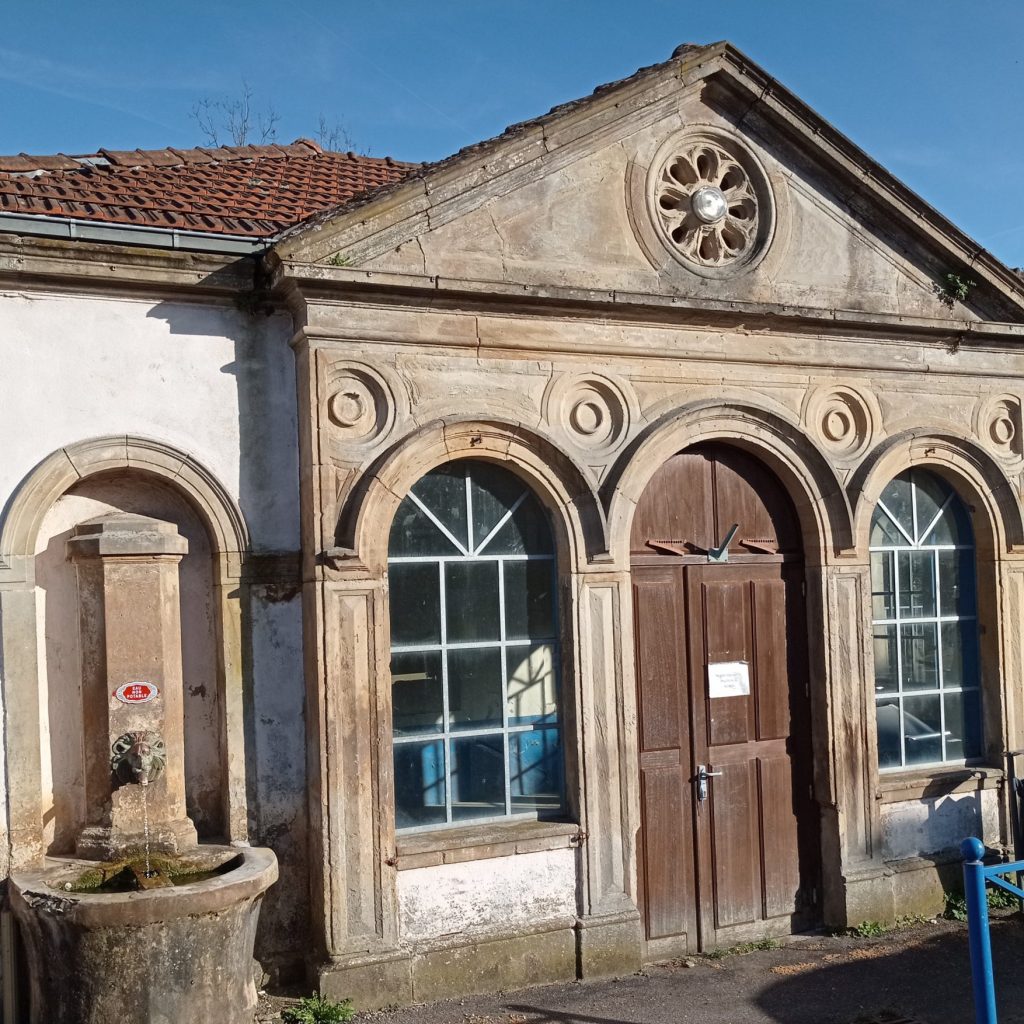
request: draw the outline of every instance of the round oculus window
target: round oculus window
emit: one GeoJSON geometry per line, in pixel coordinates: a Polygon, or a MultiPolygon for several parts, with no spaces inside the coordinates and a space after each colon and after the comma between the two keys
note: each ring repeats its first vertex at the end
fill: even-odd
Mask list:
{"type": "Polygon", "coordinates": [[[774,205],[767,177],[756,158],[736,140],[710,131],[677,137],[661,148],[651,167],[648,183],[648,196],[652,216],[662,241],[677,260],[697,272],[709,276],[722,276],[750,267],[764,255],[774,226],[774,205]]]}

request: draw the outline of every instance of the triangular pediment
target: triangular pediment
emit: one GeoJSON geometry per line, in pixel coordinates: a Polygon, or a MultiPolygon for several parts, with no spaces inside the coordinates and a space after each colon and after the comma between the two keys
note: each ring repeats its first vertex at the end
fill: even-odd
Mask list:
{"type": "Polygon", "coordinates": [[[841,310],[921,319],[1019,322],[1024,316],[1024,283],[728,44],[681,48],[672,59],[469,149],[353,206],[319,216],[280,241],[275,252],[284,263],[315,264],[423,277],[623,294],[672,296],[778,307],[841,310]]]}

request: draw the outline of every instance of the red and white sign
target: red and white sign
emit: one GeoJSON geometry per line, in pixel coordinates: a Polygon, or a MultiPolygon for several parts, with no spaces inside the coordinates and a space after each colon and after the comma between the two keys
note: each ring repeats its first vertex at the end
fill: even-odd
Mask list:
{"type": "Polygon", "coordinates": [[[159,688],[153,684],[143,681],[133,681],[121,685],[115,690],[113,695],[118,701],[128,704],[140,704],[149,702],[159,696],[159,688]]]}

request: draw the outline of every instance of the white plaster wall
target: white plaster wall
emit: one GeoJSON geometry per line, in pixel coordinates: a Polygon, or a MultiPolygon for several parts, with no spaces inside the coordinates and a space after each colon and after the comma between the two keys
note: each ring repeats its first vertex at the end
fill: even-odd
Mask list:
{"type": "Polygon", "coordinates": [[[122,298],[106,298],[0,291],[0,363],[3,367],[3,400],[0,404],[0,507],[35,465],[59,447],[90,437],[133,433],[169,442],[200,460],[239,501],[257,550],[297,550],[299,546],[297,437],[293,356],[288,345],[292,325],[288,316],[250,316],[228,307],[122,298]]]}
{"type": "Polygon", "coordinates": [[[897,860],[928,855],[958,847],[961,841],[968,836],[977,836],[990,845],[1000,842],[1000,816],[998,790],[988,790],[921,800],[885,804],[882,809],[883,855],[886,860],[897,860]]]}
{"type": "Polygon", "coordinates": [[[279,880],[266,895],[261,916],[261,941],[272,943],[277,951],[293,948],[304,940],[308,912],[307,829],[305,756],[304,695],[301,625],[301,601],[298,588],[283,591],[276,587],[253,586],[251,596],[253,669],[252,676],[253,729],[258,817],[253,842],[273,847],[281,864],[279,880]]]}
{"type": "Polygon", "coordinates": [[[474,935],[490,932],[510,932],[531,927],[543,922],[570,921],[576,914],[576,885],[575,852],[569,848],[399,871],[398,877],[400,935],[404,941],[414,942],[456,935],[474,935]]]}

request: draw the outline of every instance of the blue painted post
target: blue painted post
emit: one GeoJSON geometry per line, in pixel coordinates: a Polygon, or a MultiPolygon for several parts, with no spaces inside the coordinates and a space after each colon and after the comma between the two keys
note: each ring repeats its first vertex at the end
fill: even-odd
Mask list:
{"type": "Polygon", "coordinates": [[[980,840],[974,837],[963,840],[960,850],[964,860],[963,866],[973,989],[976,1017],[976,1024],[997,1024],[997,1019],[991,951],[985,878],[983,860],[985,848],[980,840]]]}

